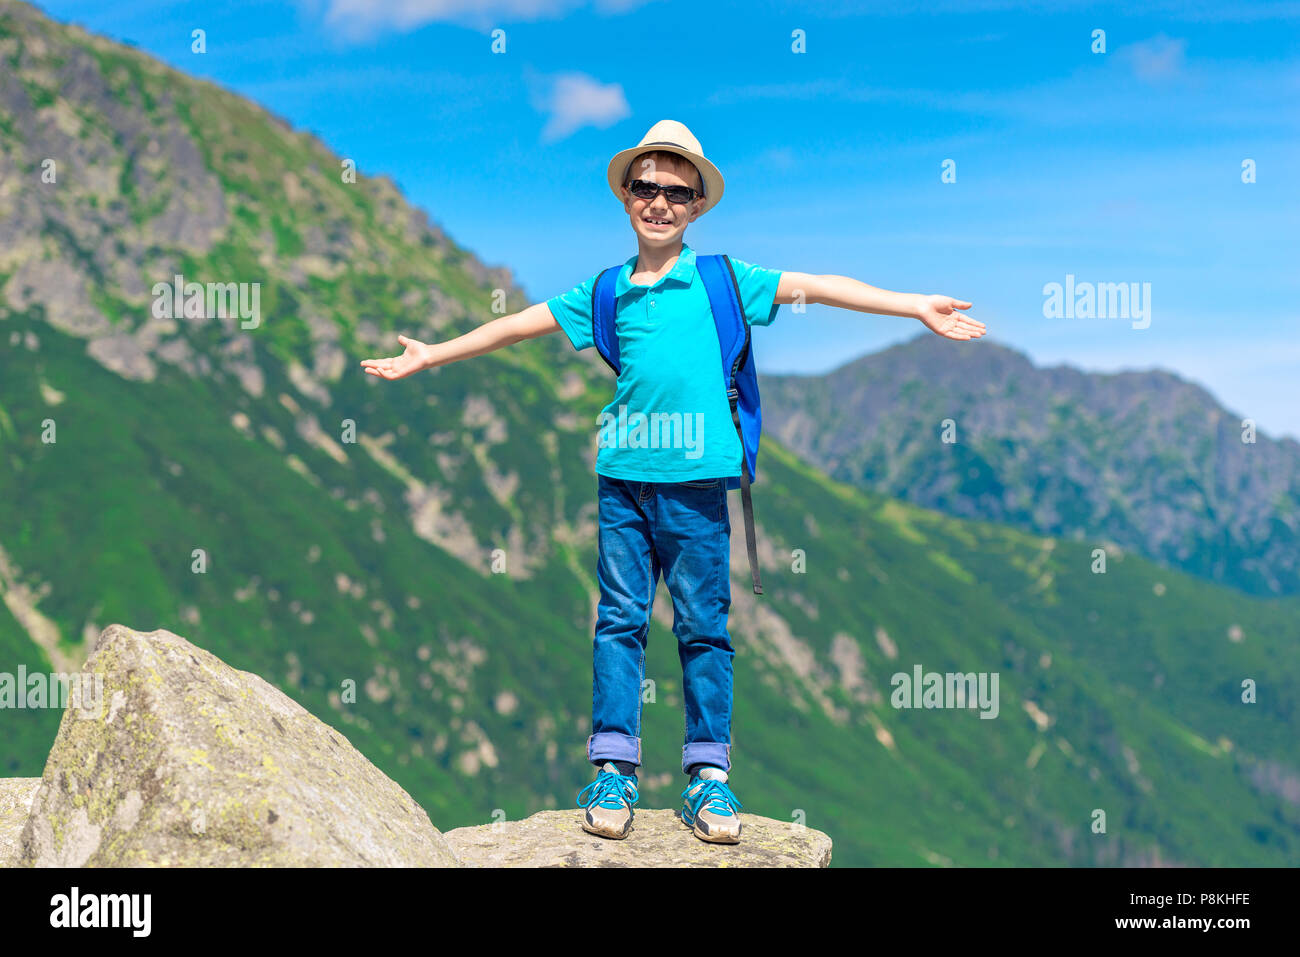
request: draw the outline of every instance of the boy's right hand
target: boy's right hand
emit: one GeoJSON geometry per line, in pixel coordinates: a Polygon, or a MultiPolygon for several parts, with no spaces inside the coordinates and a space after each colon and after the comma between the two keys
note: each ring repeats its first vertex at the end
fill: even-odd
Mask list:
{"type": "Polygon", "coordinates": [[[399,356],[389,358],[361,360],[361,364],[367,373],[386,379],[399,379],[428,368],[430,363],[430,346],[425,343],[400,335],[397,342],[405,347],[405,351],[399,356]]]}

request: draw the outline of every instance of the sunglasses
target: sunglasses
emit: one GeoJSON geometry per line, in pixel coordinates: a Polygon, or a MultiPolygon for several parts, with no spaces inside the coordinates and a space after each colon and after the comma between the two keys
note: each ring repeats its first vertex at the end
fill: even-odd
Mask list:
{"type": "Polygon", "coordinates": [[[631,194],[640,199],[653,201],[661,190],[671,204],[687,204],[702,193],[690,187],[679,185],[663,185],[648,181],[637,179],[628,184],[628,188],[631,194]]]}

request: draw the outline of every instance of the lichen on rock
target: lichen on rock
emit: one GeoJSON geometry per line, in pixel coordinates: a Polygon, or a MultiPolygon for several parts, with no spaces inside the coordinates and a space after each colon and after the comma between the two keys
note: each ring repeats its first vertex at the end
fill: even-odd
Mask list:
{"type": "Polygon", "coordinates": [[[40,778],[9,778],[0,780],[0,867],[11,867],[17,864],[21,854],[20,839],[23,828],[28,819],[33,801],[40,784],[40,778]]]}

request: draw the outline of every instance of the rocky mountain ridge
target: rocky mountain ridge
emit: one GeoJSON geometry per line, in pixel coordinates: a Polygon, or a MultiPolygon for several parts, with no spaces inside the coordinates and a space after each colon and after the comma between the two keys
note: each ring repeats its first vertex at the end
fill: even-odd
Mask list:
{"type": "Polygon", "coordinates": [[[1220,405],[1206,389],[1163,370],[1094,374],[1066,365],[1039,368],[1020,352],[990,341],[955,349],[927,333],[819,376],[763,376],[766,429],[784,444],[840,481],[957,516],[1008,524],[1032,533],[1083,541],[1110,541],[1192,574],[1259,594],[1300,593],[1300,442],[1269,437],[1220,405]]]}

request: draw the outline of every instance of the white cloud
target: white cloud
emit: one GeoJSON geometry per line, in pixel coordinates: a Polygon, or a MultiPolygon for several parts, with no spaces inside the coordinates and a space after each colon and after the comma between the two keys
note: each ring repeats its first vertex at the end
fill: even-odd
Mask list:
{"type": "Polygon", "coordinates": [[[1158,81],[1176,78],[1183,73],[1185,63],[1186,39],[1176,39],[1160,34],[1148,40],[1126,46],[1119,51],[1119,55],[1129,64],[1137,76],[1148,81],[1158,81]]]}
{"type": "Polygon", "coordinates": [[[588,75],[580,73],[566,73],[533,81],[543,88],[534,95],[534,105],[547,115],[548,119],[541,136],[543,142],[552,142],[566,137],[586,126],[606,128],[632,114],[621,84],[614,83],[605,84],[588,75]]]}
{"type": "Polygon", "coordinates": [[[385,0],[324,0],[324,23],[351,38],[359,38],[388,30],[407,32],[433,22],[451,22],[485,29],[512,21],[528,21],[559,18],[576,9],[591,6],[599,13],[612,14],[624,12],[643,4],[647,0],[385,0]]]}

